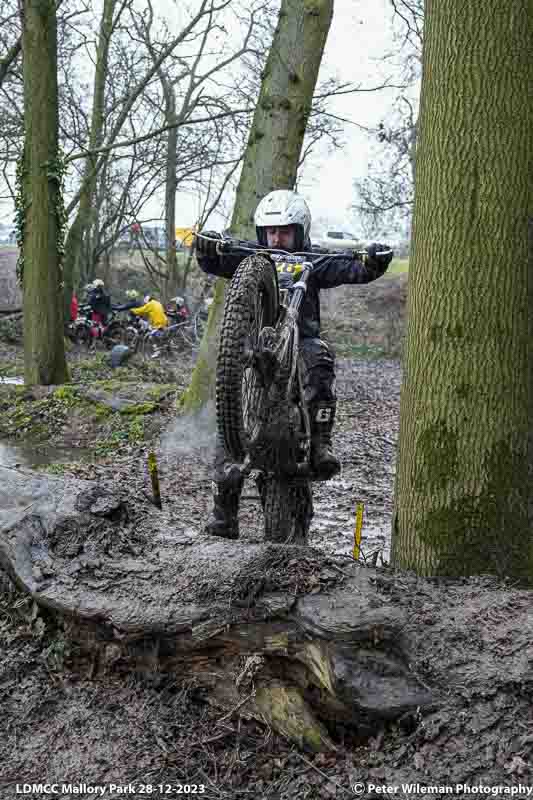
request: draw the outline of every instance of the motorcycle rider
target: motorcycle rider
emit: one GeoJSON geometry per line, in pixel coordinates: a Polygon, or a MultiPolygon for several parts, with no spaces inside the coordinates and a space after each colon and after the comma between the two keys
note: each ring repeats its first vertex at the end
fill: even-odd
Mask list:
{"type": "Polygon", "coordinates": [[[86,287],[87,293],[87,302],[91,309],[91,317],[92,321],[106,325],[108,315],[111,311],[111,299],[105,290],[105,285],[103,279],[96,279],[86,287]]]}
{"type": "Polygon", "coordinates": [[[160,330],[165,328],[168,326],[169,322],[163,306],[160,302],[151,297],[151,295],[146,295],[143,301],[143,305],[138,305],[130,309],[133,314],[141,317],[146,318],[152,328],[160,330]]]}
{"type": "MultiPolygon", "coordinates": [[[[330,346],[320,338],[320,308],[319,291],[347,284],[361,284],[370,282],[384,274],[392,258],[392,253],[380,254],[388,246],[374,243],[368,247],[364,261],[348,250],[345,258],[337,258],[324,261],[310,276],[300,320],[300,353],[304,367],[303,389],[311,420],[311,461],[315,472],[323,477],[331,477],[340,470],[340,463],[333,451],[331,438],[336,411],[335,374],[335,358],[330,346]]],[[[247,246],[273,248],[293,252],[307,252],[306,260],[313,261],[313,255],[319,256],[327,251],[312,246],[310,241],[311,213],[303,197],[291,190],[274,190],[259,202],[254,218],[258,242],[247,246]]],[[[231,468],[219,433],[215,457],[213,513],[206,527],[206,533],[232,539],[238,539],[238,512],[242,481],[231,468]]],[[[224,252],[216,240],[222,238],[217,232],[203,231],[196,236],[196,254],[199,265],[204,272],[227,278],[232,277],[239,263],[246,257],[246,253],[224,252]]]]}
{"type": "Polygon", "coordinates": [[[166,309],[167,314],[175,315],[182,323],[189,318],[190,314],[185,298],[181,296],[175,296],[169,300],[166,309]]]}

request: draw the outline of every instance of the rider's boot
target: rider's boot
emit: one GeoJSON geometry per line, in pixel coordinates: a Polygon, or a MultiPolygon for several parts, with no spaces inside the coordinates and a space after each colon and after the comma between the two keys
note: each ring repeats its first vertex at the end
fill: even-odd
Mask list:
{"type": "Polygon", "coordinates": [[[239,468],[233,468],[230,475],[223,480],[214,482],[213,509],[205,528],[207,534],[235,540],[239,538],[238,514],[241,490],[243,480],[234,472],[239,468]]]}
{"type": "Polygon", "coordinates": [[[333,452],[331,439],[335,416],[336,401],[314,403],[309,409],[311,420],[311,461],[314,471],[322,477],[329,478],[340,472],[341,466],[340,462],[333,452]]]}

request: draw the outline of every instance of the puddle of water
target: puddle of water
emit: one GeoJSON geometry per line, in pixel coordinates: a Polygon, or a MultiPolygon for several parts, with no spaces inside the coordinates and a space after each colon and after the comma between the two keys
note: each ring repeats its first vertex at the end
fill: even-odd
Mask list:
{"type": "Polygon", "coordinates": [[[24,381],[25,380],[21,377],[4,377],[0,376],[0,385],[2,384],[19,385],[23,385],[24,381]]]}
{"type": "MultiPolygon", "coordinates": [[[[45,466],[52,463],[78,461],[90,455],[90,450],[65,446],[56,446],[44,444],[40,445],[33,443],[15,443],[0,440],[0,466],[17,466],[36,467],[45,466]]],[[[10,377],[0,376],[0,385],[24,385],[24,377],[10,377]]]]}
{"type": "Polygon", "coordinates": [[[4,441],[0,441],[0,466],[19,466],[34,467],[45,466],[51,463],[76,461],[80,460],[88,455],[90,451],[80,448],[76,448],[44,445],[37,445],[33,443],[21,443],[14,444],[4,441]]]}

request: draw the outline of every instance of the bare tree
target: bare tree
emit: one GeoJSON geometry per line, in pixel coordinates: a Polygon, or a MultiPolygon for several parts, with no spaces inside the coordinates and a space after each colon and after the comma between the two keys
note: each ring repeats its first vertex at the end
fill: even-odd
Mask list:
{"type": "MultiPolygon", "coordinates": [[[[83,243],[89,238],[90,230],[94,224],[93,201],[96,188],[97,171],[95,157],[90,154],[86,161],[81,181],[82,189],[78,210],[67,237],[64,268],[64,294],[65,314],[67,318],[71,297],[77,277],[80,272],[80,262],[83,257],[83,243]]],[[[108,73],[110,40],[124,6],[119,0],[104,0],[97,45],[92,107],[88,146],[89,151],[97,150],[102,143],[104,132],[105,98],[105,89],[108,73]]]]}
{"type": "Polygon", "coordinates": [[[399,98],[395,117],[387,123],[380,123],[375,134],[377,145],[368,175],[355,183],[356,199],[351,209],[364,221],[369,229],[380,227],[386,230],[393,230],[399,227],[403,228],[408,224],[412,214],[416,160],[417,112],[411,100],[406,95],[399,98]]]}
{"type": "MultiPolygon", "coordinates": [[[[239,52],[233,52],[226,58],[209,68],[203,64],[203,55],[212,30],[216,28],[220,14],[225,13],[235,0],[200,0],[196,10],[177,36],[169,37],[168,31],[163,30],[163,35],[147,40],[138,35],[151,29],[152,8],[145,9],[146,18],[129,8],[130,27],[114,37],[124,45],[121,49],[123,63],[129,62],[129,69],[123,72],[123,93],[111,103],[106,103],[106,125],[98,143],[92,135],[79,153],[70,153],[69,163],[82,159],[84,163],[78,188],[68,207],[68,211],[78,210],[67,241],[66,283],[72,285],[77,271],[74,267],[102,250],[95,233],[93,207],[98,194],[98,175],[105,171],[111,151],[128,149],[129,157],[133,157],[133,147],[168,132],[173,140],[166,148],[167,159],[173,160],[178,129],[182,126],[211,123],[220,117],[231,117],[237,112],[214,93],[207,94],[205,87],[214,74],[239,57],[239,52]],[[176,76],[168,73],[164,96],[154,96],[154,81],[164,75],[163,65],[175,51],[176,76]],[[181,92],[172,99],[168,90],[179,83],[181,92]],[[131,134],[125,139],[119,139],[125,132],[131,134]],[[195,50],[190,50],[196,42],[201,43],[195,50]],[[156,124],[160,118],[167,124],[156,124]],[[137,45],[131,48],[132,40],[137,45]]],[[[167,186],[167,205],[171,207],[168,216],[172,215],[172,202],[177,186],[173,178],[174,187],[167,186]]],[[[174,171],[172,162],[167,168],[168,183],[174,171]]],[[[169,233],[176,226],[167,223],[169,233]]],[[[118,72],[113,68],[114,80],[118,72]]]]}
{"type": "MultiPolygon", "coordinates": [[[[5,0],[1,10],[5,14],[0,20],[0,52],[2,64],[0,86],[0,117],[2,121],[0,128],[0,163],[2,192],[0,199],[14,202],[15,194],[14,185],[15,165],[23,149],[24,129],[24,109],[22,59],[18,44],[21,40],[21,17],[16,0],[5,0]]],[[[62,149],[68,152],[70,139],[75,133],[70,124],[70,116],[79,109],[78,117],[82,116],[82,91],[75,95],[70,80],[75,71],[74,64],[78,51],[87,35],[88,11],[88,0],[72,0],[68,3],[57,0],[57,51],[59,106],[62,112],[59,128],[59,141],[62,149]]],[[[77,147],[82,142],[80,136],[77,147]]]]}
{"type": "MultiPolygon", "coordinates": [[[[240,236],[253,236],[253,217],[259,200],[272,189],[293,187],[295,183],[302,147],[323,52],[333,13],[333,0],[323,0],[302,2],[298,0],[282,0],[277,26],[264,70],[261,87],[247,144],[231,222],[231,229],[240,236]]],[[[199,408],[212,396],[214,389],[214,364],[213,351],[209,352],[209,342],[220,321],[223,306],[225,281],[220,279],[217,284],[200,355],[183,401],[184,409],[191,410],[199,408]]]]}
{"type": "Polygon", "coordinates": [[[397,28],[395,34],[396,48],[387,58],[401,61],[402,80],[406,90],[411,89],[411,97],[407,90],[398,95],[392,114],[388,119],[381,122],[375,130],[369,132],[375,142],[372,164],[368,175],[354,184],[356,199],[352,207],[369,228],[381,227],[390,230],[408,225],[412,214],[415,176],[418,105],[416,94],[412,90],[419,82],[421,71],[424,2],[420,0],[390,0],[397,28]]]}
{"type": "MultiPolygon", "coordinates": [[[[168,127],[165,155],[165,190],[166,278],[162,293],[167,296],[176,290],[180,282],[176,252],[176,238],[175,199],[180,180],[180,156],[177,149],[183,150],[184,144],[188,167],[187,172],[189,177],[196,171],[194,167],[199,163],[202,173],[209,171],[212,177],[215,164],[229,161],[232,172],[240,157],[227,157],[227,123],[220,127],[215,119],[201,130],[181,134],[180,127],[190,116],[193,111],[203,108],[208,113],[218,110],[231,111],[232,107],[226,98],[208,88],[230,65],[239,60],[249,51],[251,39],[255,24],[255,13],[260,7],[251,9],[241,44],[211,66],[202,68],[208,45],[218,27],[213,9],[209,15],[204,30],[198,35],[198,43],[190,59],[186,60],[182,57],[168,60],[166,65],[157,67],[162,90],[165,122],[168,127]]],[[[153,62],[158,63],[158,49],[152,42],[153,8],[148,2],[148,12],[136,25],[138,32],[146,44],[153,62]]]]}

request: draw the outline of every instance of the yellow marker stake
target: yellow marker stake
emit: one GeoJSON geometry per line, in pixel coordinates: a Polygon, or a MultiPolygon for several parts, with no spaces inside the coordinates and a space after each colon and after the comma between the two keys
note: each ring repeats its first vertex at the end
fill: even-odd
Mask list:
{"type": "Polygon", "coordinates": [[[356,512],[354,534],[354,540],[353,557],[355,560],[359,560],[361,539],[363,523],[363,515],[364,505],[361,501],[356,504],[356,512]]]}
{"type": "Polygon", "coordinates": [[[154,497],[154,503],[160,510],[162,506],[160,491],[159,480],[157,465],[155,453],[151,452],[148,456],[148,465],[154,497]]]}

